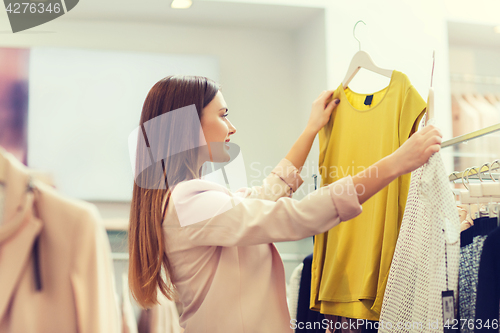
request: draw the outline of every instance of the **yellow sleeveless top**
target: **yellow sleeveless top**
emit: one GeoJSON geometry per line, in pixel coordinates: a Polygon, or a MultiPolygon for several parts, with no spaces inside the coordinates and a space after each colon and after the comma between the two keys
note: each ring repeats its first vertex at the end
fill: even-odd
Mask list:
{"type": "MultiPolygon", "coordinates": [[[[362,213],[354,219],[345,222],[324,233],[315,236],[312,268],[310,308],[328,314],[360,319],[378,320],[391,263],[404,211],[409,188],[411,174],[406,174],[395,180],[364,203],[362,213]]],[[[341,102],[333,112],[329,122],[319,131],[319,143],[320,147],[319,168],[322,180],[320,185],[324,186],[348,175],[353,176],[396,150],[416,131],[425,111],[426,103],[403,72],[393,71],[389,85],[385,88],[372,94],[359,94],[339,85],[331,98],[339,98],[341,102]]]]}

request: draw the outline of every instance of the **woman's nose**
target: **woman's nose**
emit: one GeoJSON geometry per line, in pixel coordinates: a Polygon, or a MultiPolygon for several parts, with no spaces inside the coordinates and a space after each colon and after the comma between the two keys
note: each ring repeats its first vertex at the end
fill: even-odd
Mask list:
{"type": "Polygon", "coordinates": [[[228,121],[230,126],[230,130],[229,134],[231,135],[235,133],[236,131],[236,129],[231,122],[228,121]]]}

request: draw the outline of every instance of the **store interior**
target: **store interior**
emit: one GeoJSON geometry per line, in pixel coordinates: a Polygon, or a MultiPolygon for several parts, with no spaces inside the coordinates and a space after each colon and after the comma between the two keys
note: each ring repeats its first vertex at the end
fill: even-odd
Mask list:
{"type": "MultiPolygon", "coordinates": [[[[5,106],[0,117],[0,144],[64,195],[96,205],[105,225],[111,246],[117,294],[128,299],[125,276],[128,270],[127,232],[133,181],[130,135],[137,127],[145,96],[155,82],[170,74],[202,75],[219,82],[237,131],[231,140],[241,147],[248,186],[257,186],[286,154],[307,123],[312,102],[323,90],[336,89],[344,77],[353,55],[360,50],[366,51],[380,68],[397,70],[406,74],[425,101],[431,84],[435,94],[435,124],[443,132],[443,142],[500,124],[500,21],[500,2],[491,0],[473,2],[444,0],[339,2],[326,0],[195,0],[189,9],[172,9],[169,1],[150,1],[82,0],[74,10],[57,19],[32,29],[11,34],[6,13],[0,13],[0,90],[3,106],[9,97],[14,101],[16,117],[5,106]],[[468,103],[468,116],[478,121],[459,123],[461,103],[468,103]],[[475,107],[488,109],[492,117],[480,116],[475,107]]],[[[499,129],[468,140],[464,139],[442,148],[443,161],[456,190],[463,188],[462,177],[467,168],[480,167],[500,158],[500,133],[499,129]]],[[[297,241],[276,243],[284,264],[287,282],[294,270],[313,249],[313,241],[311,237],[297,241]]],[[[319,143],[317,137],[301,173],[304,182],[293,198],[300,200],[315,189],[315,178],[318,174],[319,143]]],[[[389,84],[390,79],[362,69],[349,85],[356,92],[369,93],[381,90],[389,84]]],[[[136,321],[142,311],[131,298],[136,321]]],[[[472,172],[470,182],[477,182],[472,172]]]]}

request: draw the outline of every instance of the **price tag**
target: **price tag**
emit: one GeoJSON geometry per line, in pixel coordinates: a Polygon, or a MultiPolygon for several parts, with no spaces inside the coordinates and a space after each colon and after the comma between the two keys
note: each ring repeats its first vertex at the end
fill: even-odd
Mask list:
{"type": "Polygon", "coordinates": [[[443,317],[444,329],[444,333],[450,333],[454,331],[450,328],[450,323],[453,323],[455,319],[454,298],[454,293],[452,290],[442,291],[442,297],[443,317]]]}

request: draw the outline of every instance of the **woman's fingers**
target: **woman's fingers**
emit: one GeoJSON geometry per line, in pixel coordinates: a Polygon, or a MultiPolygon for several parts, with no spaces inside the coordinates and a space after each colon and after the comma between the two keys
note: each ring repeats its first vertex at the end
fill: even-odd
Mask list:
{"type": "Polygon", "coordinates": [[[339,101],[338,99],[332,99],[332,95],[335,90],[324,90],[320,95],[312,104],[311,114],[308,122],[307,126],[316,133],[323,127],[327,124],[330,119],[331,114],[336,105],[338,105],[339,101]]]}
{"type": "Polygon", "coordinates": [[[424,163],[426,163],[431,156],[435,153],[440,151],[442,140],[442,135],[439,129],[433,125],[429,125],[422,129],[423,141],[423,150],[424,163]]]}
{"type": "Polygon", "coordinates": [[[322,105],[326,106],[326,101],[331,97],[335,90],[326,90],[322,92],[317,99],[316,102],[322,103],[322,105]]]}
{"type": "Polygon", "coordinates": [[[395,152],[396,157],[395,159],[400,167],[403,174],[411,172],[426,163],[429,159],[431,155],[439,151],[441,147],[442,135],[439,129],[432,125],[428,125],[415,133],[399,148],[395,152]]]}

